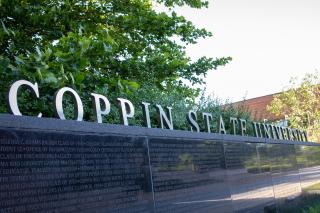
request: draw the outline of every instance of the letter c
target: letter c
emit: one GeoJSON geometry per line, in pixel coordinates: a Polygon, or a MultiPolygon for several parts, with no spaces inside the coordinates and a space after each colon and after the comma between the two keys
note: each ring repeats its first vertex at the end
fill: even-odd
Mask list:
{"type": "MultiPolygon", "coordinates": [[[[32,90],[38,99],[39,97],[38,83],[32,84],[31,82],[24,80],[20,80],[18,81],[17,81],[11,85],[8,95],[9,109],[10,110],[12,114],[20,116],[22,116],[22,114],[19,109],[18,105],[18,101],[17,94],[20,87],[23,86],[28,88],[32,90]]],[[[39,113],[37,117],[42,117],[42,113],[39,113]]]]}

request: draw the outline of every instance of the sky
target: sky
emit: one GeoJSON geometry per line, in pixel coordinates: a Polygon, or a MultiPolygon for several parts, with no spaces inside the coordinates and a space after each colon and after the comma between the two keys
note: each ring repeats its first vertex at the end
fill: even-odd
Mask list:
{"type": "Polygon", "coordinates": [[[200,40],[197,44],[187,47],[187,53],[193,60],[202,56],[215,57],[231,56],[234,60],[225,66],[209,72],[206,79],[206,91],[208,95],[213,94],[223,100],[236,101],[262,96],[282,91],[288,84],[291,77],[302,77],[307,73],[311,73],[320,70],[320,0],[209,0],[209,8],[198,10],[185,7],[177,9],[178,14],[182,15],[199,27],[204,27],[213,33],[213,37],[200,40]]]}

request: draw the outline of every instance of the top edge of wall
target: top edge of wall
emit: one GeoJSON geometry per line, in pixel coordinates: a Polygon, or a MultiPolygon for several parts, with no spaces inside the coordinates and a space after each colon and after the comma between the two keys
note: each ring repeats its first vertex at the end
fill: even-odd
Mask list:
{"type": "Polygon", "coordinates": [[[288,144],[295,144],[313,146],[320,146],[320,143],[292,141],[268,139],[248,136],[230,135],[223,135],[215,133],[196,132],[177,130],[171,130],[154,128],[150,128],[134,126],[128,126],[113,124],[102,123],[102,124],[84,121],[62,120],[53,118],[40,118],[28,116],[16,116],[8,114],[0,114],[0,128],[8,128],[26,130],[51,131],[87,134],[115,134],[119,135],[142,136],[157,137],[161,138],[165,137],[170,138],[191,139],[196,140],[210,140],[228,142],[251,143],[265,143],[288,144]]]}

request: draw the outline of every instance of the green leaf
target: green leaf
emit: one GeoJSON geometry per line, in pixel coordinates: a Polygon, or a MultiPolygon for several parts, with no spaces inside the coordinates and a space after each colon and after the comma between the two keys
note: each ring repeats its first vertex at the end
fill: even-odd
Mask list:
{"type": "Polygon", "coordinates": [[[90,39],[89,39],[85,37],[84,37],[80,40],[79,44],[81,48],[81,53],[82,53],[86,52],[89,48],[91,43],[90,39]]]}
{"type": "Polygon", "coordinates": [[[45,52],[44,51],[44,55],[46,62],[48,60],[52,53],[52,49],[51,48],[47,48],[45,52]]]}
{"type": "Polygon", "coordinates": [[[57,84],[58,82],[58,80],[53,73],[49,72],[45,73],[43,80],[44,83],[53,84],[57,84]]]}
{"type": "Polygon", "coordinates": [[[117,84],[118,87],[121,92],[122,90],[123,92],[124,88],[122,84],[120,79],[118,79],[117,84]]]}
{"type": "Polygon", "coordinates": [[[132,89],[137,90],[139,88],[139,84],[137,82],[133,81],[130,81],[127,83],[132,89]]]}
{"type": "Polygon", "coordinates": [[[71,79],[73,85],[74,83],[75,85],[75,81],[72,73],[70,72],[68,73],[71,79]]]}
{"type": "Polygon", "coordinates": [[[64,67],[61,63],[60,68],[60,72],[61,74],[65,74],[64,69],[64,67]]]}
{"type": "Polygon", "coordinates": [[[21,58],[17,56],[13,57],[15,58],[16,65],[17,64],[19,65],[24,64],[24,60],[21,58]]]}
{"type": "Polygon", "coordinates": [[[82,72],[78,72],[76,75],[75,82],[78,84],[82,83],[82,82],[85,78],[85,74],[82,72]]]}
{"type": "Polygon", "coordinates": [[[1,21],[2,27],[5,33],[9,35],[10,35],[10,34],[2,20],[1,21]]]}
{"type": "Polygon", "coordinates": [[[43,80],[43,78],[40,68],[37,67],[36,69],[38,76],[41,81],[43,80]]]}

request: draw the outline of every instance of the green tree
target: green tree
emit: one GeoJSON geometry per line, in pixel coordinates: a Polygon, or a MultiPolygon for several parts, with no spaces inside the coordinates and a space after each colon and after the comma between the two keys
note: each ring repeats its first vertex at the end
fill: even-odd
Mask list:
{"type": "MultiPolygon", "coordinates": [[[[196,110],[200,112],[210,112],[212,115],[212,120],[216,121],[216,122],[212,124],[212,128],[217,131],[218,129],[218,122],[221,115],[224,121],[227,134],[234,134],[232,125],[230,121],[230,117],[232,117],[240,119],[245,119],[247,122],[247,134],[249,135],[253,135],[253,128],[251,124],[253,120],[251,116],[251,113],[246,108],[242,107],[234,107],[232,103],[230,103],[228,99],[224,102],[218,98],[213,96],[209,96],[209,97],[202,94],[199,101],[196,105],[196,110]]],[[[203,131],[206,131],[205,125],[204,121],[200,122],[200,126],[203,131]]],[[[241,133],[239,127],[237,127],[237,133],[235,134],[241,135],[241,133]]],[[[236,125],[239,126],[239,123],[236,125]]]]}
{"type": "Polygon", "coordinates": [[[139,94],[160,94],[164,95],[169,94],[173,91],[180,94],[180,100],[193,99],[200,93],[183,82],[189,81],[188,85],[203,84],[203,78],[209,71],[227,63],[231,58],[212,58],[202,57],[193,62],[186,54],[184,46],[196,43],[199,38],[209,38],[212,34],[204,29],[198,29],[191,22],[180,16],[174,11],[177,6],[187,6],[200,9],[208,6],[208,2],[201,0],[160,0],[154,1],[170,8],[169,13],[158,13],[154,9],[152,0],[24,0],[0,0],[0,71],[1,75],[0,84],[0,112],[7,112],[7,107],[4,100],[10,83],[20,78],[39,83],[41,96],[40,100],[32,102],[27,91],[20,95],[22,112],[33,115],[40,110],[47,117],[53,116],[52,104],[54,92],[65,85],[74,88],[82,98],[85,106],[85,119],[90,120],[91,114],[90,91],[105,95],[111,99],[118,96],[127,97],[139,97],[139,94]]]}
{"type": "Polygon", "coordinates": [[[306,74],[300,83],[297,79],[291,79],[289,87],[286,91],[274,96],[274,98],[270,105],[267,108],[270,112],[276,115],[280,115],[284,116],[286,115],[289,122],[289,126],[293,128],[303,129],[307,130],[310,141],[320,141],[320,101],[319,97],[320,93],[320,76],[318,72],[311,74],[306,74]]]}

